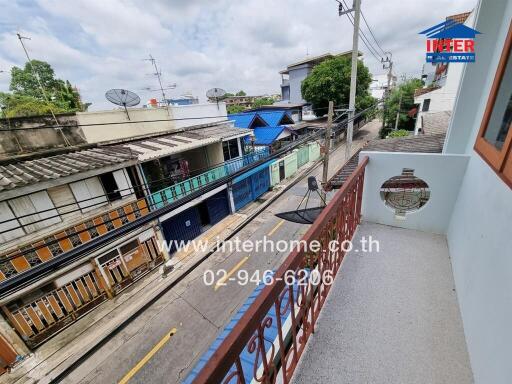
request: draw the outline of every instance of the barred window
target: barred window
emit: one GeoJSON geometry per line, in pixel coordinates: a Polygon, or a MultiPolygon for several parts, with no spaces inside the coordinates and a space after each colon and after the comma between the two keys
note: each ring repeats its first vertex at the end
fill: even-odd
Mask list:
{"type": "Polygon", "coordinates": [[[5,262],[0,262],[0,271],[2,272],[6,279],[7,279],[15,275],[17,272],[14,267],[10,261],[3,261],[5,262]]]}

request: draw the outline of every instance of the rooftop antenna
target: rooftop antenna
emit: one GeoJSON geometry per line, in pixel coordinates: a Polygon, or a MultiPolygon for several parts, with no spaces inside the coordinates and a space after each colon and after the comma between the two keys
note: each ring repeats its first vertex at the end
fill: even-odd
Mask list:
{"type": "Polygon", "coordinates": [[[150,61],[153,66],[155,71],[153,75],[157,77],[160,89],[162,96],[162,102],[166,105],[169,118],[171,117],[169,109],[169,104],[167,101],[164,88],[162,84],[161,73],[156,63],[156,59],[150,54],[148,59],[144,59],[142,60],[149,61],[150,61]]]}
{"type": "Polygon", "coordinates": [[[19,33],[17,33],[17,36],[28,60],[28,64],[33,75],[35,77],[39,87],[41,90],[44,99],[48,105],[51,114],[57,126],[56,130],[57,129],[61,134],[63,138],[66,145],[69,146],[71,145],[69,141],[59,126],[60,125],[51,107],[51,104],[44,88],[40,79],[39,74],[35,71],[31,61],[31,59],[25,46],[23,40],[31,40],[31,38],[23,36],[19,33]]]}
{"type": "Polygon", "coordinates": [[[140,102],[140,97],[133,92],[123,89],[111,89],[105,93],[106,99],[114,104],[124,107],[128,120],[130,120],[130,118],[127,107],[132,107],[138,105],[140,102]]]}
{"type": "Polygon", "coordinates": [[[218,105],[219,100],[220,100],[225,97],[226,93],[226,91],[220,88],[211,88],[213,89],[209,89],[206,93],[207,98],[210,100],[215,100],[216,104],[217,102],[217,106],[219,109],[219,103],[218,105]]]}

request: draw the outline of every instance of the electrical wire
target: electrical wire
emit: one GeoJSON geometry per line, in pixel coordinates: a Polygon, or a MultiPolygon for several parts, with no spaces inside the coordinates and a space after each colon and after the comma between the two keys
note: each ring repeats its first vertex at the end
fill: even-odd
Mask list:
{"type": "Polygon", "coordinates": [[[361,11],[361,15],[363,19],[363,20],[367,27],[376,44],[383,54],[384,56],[388,55],[386,53],[381,46],[375,36],[369,24],[366,19],[362,10],[361,11]]]}
{"type": "MultiPolygon", "coordinates": [[[[6,257],[0,257],[0,263],[2,263],[23,256],[29,252],[37,251],[39,249],[44,248],[50,245],[56,244],[63,240],[72,238],[71,237],[90,230],[92,228],[96,228],[107,223],[115,221],[127,216],[135,214],[135,210],[129,214],[125,213],[113,219],[108,220],[98,224],[93,223],[93,225],[73,233],[44,243],[26,250],[18,250],[18,253],[10,254],[6,257]]],[[[363,114],[376,107],[382,101],[378,101],[377,103],[356,114],[350,119],[348,119],[333,129],[334,132],[341,130],[341,126],[344,124],[348,124],[348,122],[353,121],[363,114]]],[[[324,133],[321,129],[309,135],[305,139],[314,139],[324,133]]],[[[291,143],[284,149],[291,150],[298,146],[303,144],[302,140],[298,143],[291,143]]],[[[148,204],[148,199],[144,198],[146,203],[149,211],[152,211],[148,208],[154,206],[157,204],[151,203],[148,204]]],[[[138,208],[139,212],[144,208],[138,208]]],[[[123,208],[124,207],[120,207],[116,209],[123,208]]],[[[48,236],[54,236],[53,234],[48,236]]],[[[131,203],[137,202],[135,201],[131,203]]]]}

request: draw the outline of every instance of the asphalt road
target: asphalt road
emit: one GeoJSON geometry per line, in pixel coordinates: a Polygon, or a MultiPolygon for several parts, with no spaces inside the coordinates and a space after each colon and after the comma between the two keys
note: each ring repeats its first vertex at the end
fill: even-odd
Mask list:
{"type": "MultiPolygon", "coordinates": [[[[126,326],[104,345],[97,350],[64,378],[63,383],[116,383],[120,382],[141,383],[178,383],[186,376],[197,360],[208,347],[255,288],[255,283],[240,284],[236,281],[226,281],[226,286],[206,285],[202,278],[207,270],[216,274],[215,281],[222,277],[221,269],[228,273],[233,270],[233,277],[237,278],[239,270],[246,270],[250,276],[255,272],[276,269],[287,255],[287,252],[217,252],[213,254],[203,263],[173,288],[164,294],[133,321],[126,326]]],[[[239,240],[268,238],[276,240],[287,240],[300,239],[309,226],[283,221],[273,214],[295,209],[307,190],[306,177],[287,191],[242,230],[238,234],[239,240]]],[[[376,137],[380,123],[375,120],[362,128],[354,139],[354,149],[363,142],[376,137]]],[[[344,145],[331,153],[330,175],[344,163],[344,145]]],[[[320,180],[322,169],[320,165],[309,174],[320,180]]],[[[308,206],[317,206],[320,202],[318,198],[313,198],[308,206]]]]}

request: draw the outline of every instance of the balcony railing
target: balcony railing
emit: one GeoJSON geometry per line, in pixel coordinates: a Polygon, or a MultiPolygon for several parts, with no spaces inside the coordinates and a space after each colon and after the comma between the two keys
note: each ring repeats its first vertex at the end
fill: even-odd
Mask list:
{"type": "Polygon", "coordinates": [[[202,188],[209,184],[226,176],[233,174],[245,166],[256,162],[269,156],[269,150],[266,146],[262,148],[257,148],[254,152],[226,162],[201,174],[158,191],[150,195],[152,210],[160,208],[179,199],[192,193],[197,190],[202,188]]]}
{"type": "Polygon", "coordinates": [[[314,331],[316,322],[330,289],[330,284],[338,272],[345,253],[342,247],[329,247],[329,244],[343,244],[344,241],[351,240],[360,221],[365,167],[368,161],[366,156],[302,238],[309,244],[316,240],[320,245],[319,250],[315,252],[300,249],[292,251],[275,274],[271,284],[265,287],[195,378],[194,383],[248,383],[252,382],[271,383],[278,381],[289,383],[310,336],[314,331]],[[301,284],[286,284],[291,281],[301,281],[301,284]]]}

